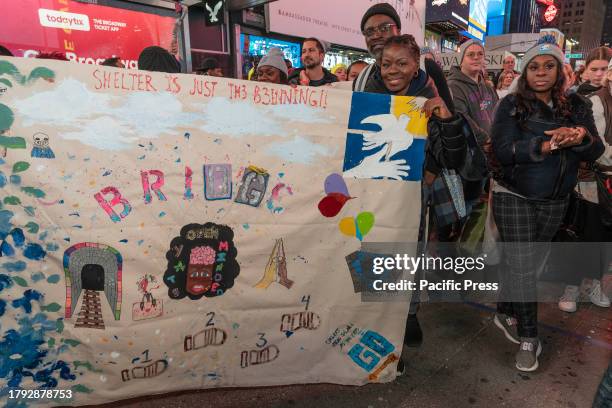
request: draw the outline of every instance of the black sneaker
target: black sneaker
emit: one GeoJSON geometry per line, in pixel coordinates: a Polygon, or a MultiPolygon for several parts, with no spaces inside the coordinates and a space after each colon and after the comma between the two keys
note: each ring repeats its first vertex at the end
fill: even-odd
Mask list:
{"type": "Polygon", "coordinates": [[[423,340],[423,335],[416,314],[409,314],[406,324],[406,329],[404,339],[404,344],[408,347],[421,347],[423,340]]]}

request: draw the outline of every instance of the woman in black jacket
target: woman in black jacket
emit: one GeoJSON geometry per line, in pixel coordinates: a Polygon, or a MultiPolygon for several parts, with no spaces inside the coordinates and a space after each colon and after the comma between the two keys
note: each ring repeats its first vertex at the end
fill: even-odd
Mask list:
{"type": "MultiPolygon", "coordinates": [[[[428,125],[428,134],[424,167],[424,183],[431,183],[434,177],[440,173],[442,168],[455,169],[463,165],[466,155],[466,138],[463,132],[467,127],[465,121],[462,116],[452,113],[448,108],[445,102],[439,95],[433,80],[427,73],[419,68],[420,56],[420,50],[413,36],[409,35],[404,35],[389,38],[384,47],[381,63],[381,75],[386,93],[394,95],[420,97],[428,99],[424,105],[423,110],[429,118],[428,125]]],[[[416,316],[419,294],[416,290],[413,295],[406,327],[404,343],[410,346],[419,345],[422,340],[422,333],[416,316]]],[[[419,235],[419,242],[427,241],[424,232],[428,221],[425,217],[427,198],[423,193],[421,224],[419,235]]],[[[403,363],[400,359],[398,370],[402,370],[403,363]]]]}
{"type": "Polygon", "coordinates": [[[537,242],[550,242],[558,229],[565,214],[569,195],[576,186],[579,163],[583,161],[594,161],[602,154],[604,149],[594,124],[592,113],[586,100],[578,95],[565,96],[563,68],[564,54],[554,42],[546,38],[527,52],[523,60],[523,67],[516,91],[502,100],[497,109],[492,130],[492,142],[494,154],[502,168],[496,175],[496,184],[493,190],[493,213],[504,247],[505,264],[502,269],[500,302],[494,321],[510,341],[520,345],[516,358],[516,367],[523,372],[537,370],[541,344],[538,339],[537,324],[536,273],[544,256],[538,250],[537,242]]]}

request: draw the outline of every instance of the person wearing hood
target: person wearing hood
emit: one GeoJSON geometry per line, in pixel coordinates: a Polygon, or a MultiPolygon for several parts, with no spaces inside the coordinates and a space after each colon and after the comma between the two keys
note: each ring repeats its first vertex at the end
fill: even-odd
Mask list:
{"type": "Polygon", "coordinates": [[[593,162],[603,154],[604,147],[598,135],[588,101],[576,94],[566,95],[566,77],[563,70],[564,54],[552,38],[543,37],[535,46],[528,50],[523,59],[522,71],[516,91],[502,99],[496,111],[491,133],[494,158],[502,165],[502,172],[496,173],[492,193],[493,215],[500,234],[504,256],[500,277],[500,293],[494,323],[510,341],[520,346],[515,356],[515,367],[521,371],[535,371],[538,367],[538,358],[542,350],[542,344],[538,338],[537,274],[544,258],[537,243],[550,243],[562,223],[569,203],[569,196],[576,186],[580,162],[593,162]]]}
{"type": "Polygon", "coordinates": [[[463,191],[467,209],[467,216],[470,217],[473,208],[478,204],[483,193],[487,174],[487,165],[484,153],[490,151],[490,129],[493,121],[494,111],[499,99],[497,92],[487,83],[487,79],[483,74],[485,70],[485,50],[482,43],[474,39],[464,42],[460,47],[459,56],[460,66],[451,67],[447,80],[453,99],[456,112],[464,115],[473,131],[476,146],[474,152],[478,158],[478,165],[461,171],[463,191]]]}
{"type": "MultiPolygon", "coordinates": [[[[423,108],[425,115],[429,117],[427,128],[428,133],[425,157],[421,209],[421,222],[419,232],[419,242],[426,242],[425,230],[429,222],[426,214],[431,214],[426,209],[430,202],[433,180],[445,169],[453,169],[461,167],[465,159],[467,146],[465,132],[468,128],[463,117],[451,111],[443,99],[439,96],[434,82],[419,68],[420,62],[420,50],[413,36],[409,35],[404,35],[389,38],[385,43],[382,50],[380,72],[384,88],[380,93],[402,96],[422,97],[428,99],[423,108]]],[[[417,317],[419,291],[414,291],[405,330],[404,344],[414,347],[420,345],[422,341],[422,332],[417,317]]],[[[398,366],[398,372],[402,372],[404,362],[400,359],[398,366]]],[[[422,275],[417,271],[417,279],[422,275]]]]}
{"type": "Polygon", "coordinates": [[[470,40],[460,45],[460,66],[451,67],[447,81],[452,94],[456,111],[465,114],[476,134],[478,143],[481,147],[490,140],[490,129],[493,122],[493,115],[498,99],[496,91],[488,86],[482,74],[485,66],[485,50],[483,44],[476,40],[470,40]]]}
{"type": "Polygon", "coordinates": [[[261,58],[257,68],[257,75],[256,77],[258,82],[262,82],[278,84],[288,84],[288,71],[286,62],[285,62],[283,53],[281,49],[274,47],[269,49],[268,54],[261,58]]]}
{"type": "Polygon", "coordinates": [[[322,66],[327,51],[329,47],[328,43],[322,40],[315,38],[308,38],[303,41],[301,60],[305,68],[296,69],[289,78],[289,84],[296,85],[312,86],[316,87],[326,85],[331,83],[338,82],[338,78],[328,70],[322,66]]]}
{"type": "Polygon", "coordinates": [[[606,74],[609,61],[612,59],[612,49],[605,47],[599,47],[594,49],[588,54],[586,62],[586,68],[585,72],[588,79],[577,87],[577,93],[583,96],[589,97],[594,93],[601,89],[603,80],[606,74]]]}

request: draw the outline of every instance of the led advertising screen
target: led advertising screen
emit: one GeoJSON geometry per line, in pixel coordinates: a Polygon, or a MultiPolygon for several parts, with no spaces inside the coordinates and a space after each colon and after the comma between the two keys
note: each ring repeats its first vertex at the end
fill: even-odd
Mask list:
{"type": "Polygon", "coordinates": [[[471,0],[427,0],[426,23],[432,23],[450,21],[459,26],[467,30],[470,8],[469,4],[471,0]]]}
{"type": "Polygon", "coordinates": [[[504,26],[506,10],[506,0],[489,0],[487,6],[488,6],[487,15],[487,35],[492,36],[504,34],[504,26]]]}
{"type": "Polygon", "coordinates": [[[484,42],[486,31],[487,22],[487,18],[488,0],[471,0],[470,3],[469,20],[467,34],[468,36],[479,40],[484,42]]]}
{"type": "Polygon", "coordinates": [[[297,43],[284,41],[260,36],[241,34],[241,49],[243,54],[247,54],[253,56],[262,56],[266,55],[269,49],[273,47],[279,48],[283,51],[285,58],[291,60],[292,66],[297,68],[301,67],[301,44],[297,43]]]}
{"type": "Polygon", "coordinates": [[[16,56],[32,56],[40,52],[62,52],[71,60],[82,63],[92,64],[99,63],[109,57],[120,56],[127,68],[137,68],[137,62],[140,51],[154,44],[170,50],[176,19],[172,16],[167,16],[94,4],[87,4],[66,0],[21,0],[2,2],[2,13],[0,13],[0,36],[3,45],[9,49],[16,56]]]}

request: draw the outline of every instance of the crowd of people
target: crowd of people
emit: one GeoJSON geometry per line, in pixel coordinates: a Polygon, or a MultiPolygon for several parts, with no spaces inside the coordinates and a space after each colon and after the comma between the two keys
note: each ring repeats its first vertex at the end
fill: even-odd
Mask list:
{"type": "MultiPolygon", "coordinates": [[[[543,257],[537,253],[535,243],[553,241],[576,217],[577,208],[583,212],[580,233],[572,236],[576,242],[610,242],[612,224],[610,176],[612,172],[612,50],[603,46],[589,52],[585,66],[575,71],[565,61],[564,54],[552,38],[544,37],[523,56],[520,71],[514,56],[504,58],[503,68],[492,82],[486,74],[484,45],[476,40],[467,40],[459,48],[459,63],[445,76],[430,50],[421,49],[412,35],[402,34],[401,20],[395,9],[386,2],[372,6],[363,16],[360,27],[369,52],[376,62],[370,65],[362,60],[347,66],[340,64],[327,71],[322,65],[330,44],[315,37],[304,39],[302,46],[302,68],[294,69],[279,48],[271,48],[249,73],[249,80],[296,86],[335,86],[337,82],[351,81],[354,91],[427,98],[423,111],[430,118],[422,187],[422,211],[419,241],[456,242],[464,234],[471,218],[483,214],[477,210],[483,207],[492,214],[498,233],[497,240],[505,244],[500,279],[502,292],[493,321],[508,340],[517,345],[515,367],[522,371],[536,371],[542,346],[538,336],[537,274],[543,257]],[[460,191],[448,191],[448,178],[460,181],[460,191]],[[447,211],[450,200],[455,204],[451,213],[447,211]]],[[[572,270],[558,304],[559,309],[568,313],[576,311],[580,295],[599,307],[610,308],[610,301],[602,287],[602,276],[608,272],[610,258],[604,249],[594,268],[572,270]]],[[[175,57],[161,47],[149,47],[140,54],[139,69],[176,73],[182,70],[175,57]]],[[[421,345],[424,337],[417,318],[419,293],[414,293],[407,321],[404,342],[408,347],[421,345]]],[[[195,73],[204,75],[224,76],[216,59],[208,58],[195,73]]],[[[103,64],[122,68],[120,58],[110,58],[103,64]]],[[[404,368],[401,360],[397,370],[404,368]]]]}

